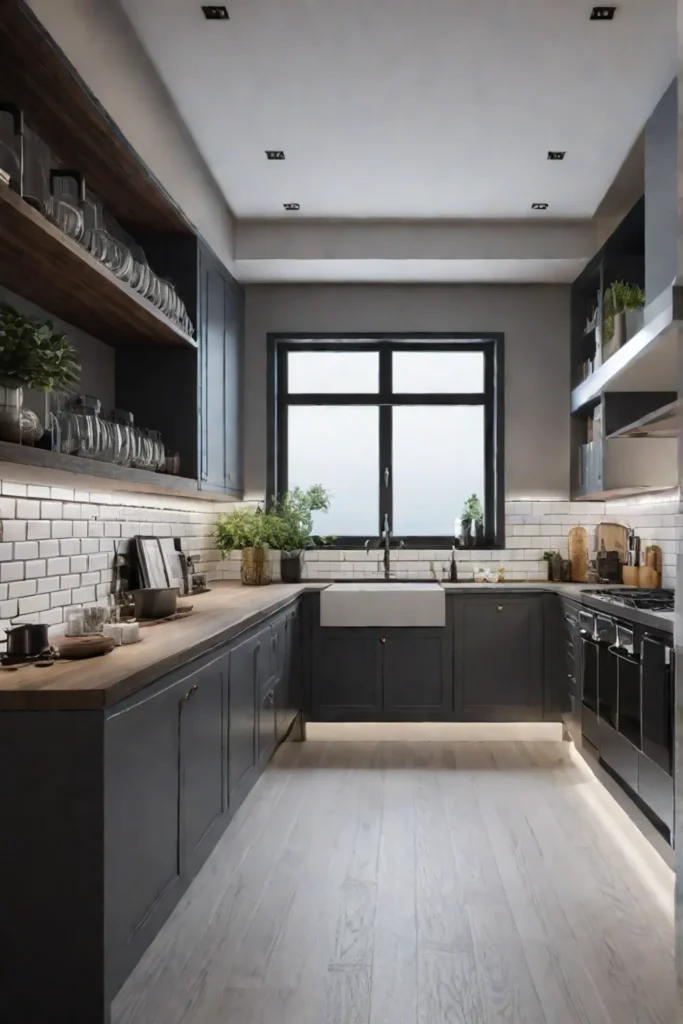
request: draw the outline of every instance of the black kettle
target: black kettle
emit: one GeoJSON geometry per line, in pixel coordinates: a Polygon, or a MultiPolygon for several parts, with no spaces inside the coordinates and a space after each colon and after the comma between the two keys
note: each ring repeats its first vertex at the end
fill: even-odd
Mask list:
{"type": "Polygon", "coordinates": [[[29,623],[19,625],[5,631],[7,635],[7,654],[12,657],[32,658],[40,656],[49,648],[48,633],[48,627],[44,624],[34,624],[29,623]]]}

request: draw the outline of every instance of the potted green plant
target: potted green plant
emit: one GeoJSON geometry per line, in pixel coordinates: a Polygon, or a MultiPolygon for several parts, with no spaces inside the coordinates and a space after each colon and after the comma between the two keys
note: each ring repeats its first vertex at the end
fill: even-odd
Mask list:
{"type": "Polygon", "coordinates": [[[481,501],[477,494],[474,493],[465,501],[461,518],[461,542],[464,547],[472,546],[475,541],[482,538],[483,530],[483,521],[484,517],[481,501]]]}
{"type": "Polygon", "coordinates": [[[279,498],[272,498],[271,511],[276,521],[274,542],[281,552],[281,579],[285,582],[295,583],[300,581],[302,570],[302,554],[305,549],[330,540],[313,536],[313,512],[328,511],[330,503],[330,494],[320,485],[315,485],[305,490],[298,487],[284,494],[279,498]]]}
{"type": "Polygon", "coordinates": [[[37,439],[42,431],[39,422],[36,436],[35,414],[22,409],[24,387],[47,392],[70,389],[77,383],[80,369],[76,352],[64,333],[54,330],[51,322],[42,323],[20,313],[7,303],[0,302],[0,439],[21,442],[27,426],[31,427],[31,440],[37,439]]]}
{"type": "Polygon", "coordinates": [[[645,302],[645,292],[640,286],[629,284],[623,281],[615,281],[606,289],[603,300],[602,355],[603,362],[612,355],[632,336],[642,327],[642,312],[645,302]]]}
{"type": "Polygon", "coordinates": [[[271,583],[268,562],[268,552],[276,536],[277,526],[274,515],[258,507],[242,507],[228,513],[219,514],[215,528],[214,536],[216,545],[223,559],[231,552],[237,550],[241,551],[241,581],[243,585],[265,585],[271,583]]]}

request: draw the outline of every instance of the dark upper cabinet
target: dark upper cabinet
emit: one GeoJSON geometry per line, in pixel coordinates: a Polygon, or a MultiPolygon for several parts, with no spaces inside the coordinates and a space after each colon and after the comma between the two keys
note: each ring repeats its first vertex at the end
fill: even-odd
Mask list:
{"type": "Polygon", "coordinates": [[[543,702],[543,610],[542,595],[529,596],[500,593],[500,596],[486,595],[469,595],[465,598],[456,597],[454,628],[455,660],[455,701],[464,719],[487,720],[495,708],[495,718],[514,720],[537,717],[543,702]]]}
{"type": "Polygon", "coordinates": [[[179,817],[180,701],[187,688],[184,681],[175,681],[152,696],[143,696],[112,715],[106,720],[105,773],[107,800],[105,820],[105,847],[108,866],[106,888],[107,946],[112,953],[111,971],[113,979],[122,980],[132,968],[177,901],[176,888],[181,889],[181,838],[179,817]]]}
{"type": "Polygon", "coordinates": [[[229,676],[228,784],[231,810],[235,809],[250,787],[257,764],[257,702],[260,698],[261,667],[267,652],[269,629],[251,635],[233,648],[230,653],[229,676]]]}
{"type": "Polygon", "coordinates": [[[244,324],[244,291],[206,245],[194,236],[143,235],[139,241],[158,275],[173,282],[195,326],[197,350],[137,346],[121,347],[116,352],[116,396],[119,407],[132,411],[140,425],[160,430],[167,448],[180,454],[180,474],[197,480],[202,489],[241,497],[243,486],[242,455],[242,371],[244,324]]]}
{"type": "Polygon", "coordinates": [[[227,718],[224,706],[229,658],[225,653],[209,665],[186,678],[183,684],[186,688],[180,699],[180,801],[183,865],[183,872],[193,878],[215,844],[215,835],[222,827],[222,818],[228,808],[226,777],[224,766],[225,733],[227,718]]]}
{"type": "Polygon", "coordinates": [[[448,632],[444,629],[411,628],[407,629],[385,630],[381,635],[384,717],[389,719],[416,718],[440,718],[452,712],[453,704],[452,648],[448,632]]]}
{"type": "Polygon", "coordinates": [[[241,373],[243,314],[243,292],[232,281],[226,270],[206,248],[202,247],[199,254],[199,358],[200,362],[199,387],[200,428],[199,435],[199,478],[203,489],[242,494],[241,373]]]}
{"type": "Polygon", "coordinates": [[[319,635],[313,674],[313,719],[336,720],[374,720],[382,715],[382,672],[380,631],[372,629],[321,628],[319,635]]]}

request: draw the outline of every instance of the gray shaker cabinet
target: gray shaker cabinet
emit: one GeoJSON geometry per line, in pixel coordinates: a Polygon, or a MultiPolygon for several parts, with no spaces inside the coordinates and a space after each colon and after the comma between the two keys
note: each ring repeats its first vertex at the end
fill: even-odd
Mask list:
{"type": "Polygon", "coordinates": [[[357,629],[347,628],[320,628],[314,665],[312,719],[319,720],[351,721],[356,720],[376,720],[382,716],[382,676],[380,631],[368,628],[357,629]]]}
{"type": "Polygon", "coordinates": [[[270,631],[267,627],[250,635],[233,647],[230,653],[229,680],[228,739],[228,783],[231,811],[235,810],[253,784],[258,764],[257,742],[258,704],[260,697],[262,669],[268,658],[270,631]]]}
{"type": "Polygon", "coordinates": [[[506,594],[501,586],[501,593],[456,595],[454,609],[455,699],[457,717],[473,721],[500,720],[516,721],[541,718],[543,706],[543,595],[506,594]]]}

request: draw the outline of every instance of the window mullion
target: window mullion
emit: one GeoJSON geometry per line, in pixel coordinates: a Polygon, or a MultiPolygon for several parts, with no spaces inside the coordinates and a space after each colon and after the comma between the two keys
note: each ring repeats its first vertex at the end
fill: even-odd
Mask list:
{"type": "Polygon", "coordinates": [[[393,530],[393,499],[392,434],[392,346],[390,342],[381,342],[379,348],[380,436],[379,452],[380,456],[379,477],[379,529],[380,535],[384,527],[385,516],[388,517],[389,529],[393,530]]]}

